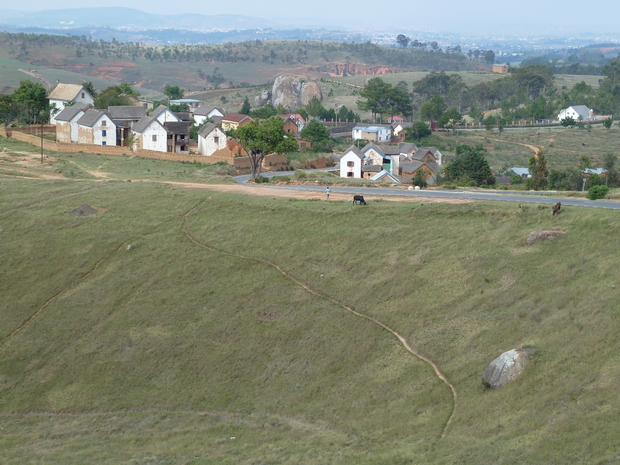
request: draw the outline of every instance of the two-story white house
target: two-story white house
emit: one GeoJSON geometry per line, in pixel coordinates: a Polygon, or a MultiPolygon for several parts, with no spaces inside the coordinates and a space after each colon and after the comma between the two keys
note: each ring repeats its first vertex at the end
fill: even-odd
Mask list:
{"type": "Polygon", "coordinates": [[[55,116],[61,112],[65,107],[69,106],[73,103],[83,103],[94,106],[94,97],[81,85],[59,83],[51,92],[48,97],[50,106],[56,110],[51,112],[50,120],[50,124],[56,124],[55,116]]]}
{"type": "Polygon", "coordinates": [[[227,147],[227,137],[219,127],[212,123],[206,123],[198,132],[198,153],[207,156],[212,156],[214,153],[227,147]]]}
{"type": "Polygon", "coordinates": [[[355,146],[350,146],[343,154],[340,158],[339,164],[340,168],[340,177],[347,178],[362,178],[362,168],[365,156],[363,152],[355,146]]]}
{"type": "Polygon", "coordinates": [[[105,145],[117,146],[116,130],[116,126],[110,116],[106,111],[102,110],[88,109],[77,121],[77,129],[78,143],[84,144],[105,145]]]}
{"type": "Polygon", "coordinates": [[[139,149],[166,152],[168,147],[168,132],[163,125],[158,119],[146,116],[132,125],[131,130],[135,137],[134,144],[139,149]]]}
{"type": "Polygon", "coordinates": [[[391,127],[388,125],[367,125],[357,124],[352,130],[352,140],[367,140],[381,143],[382,142],[389,142],[391,138],[391,127]]]}

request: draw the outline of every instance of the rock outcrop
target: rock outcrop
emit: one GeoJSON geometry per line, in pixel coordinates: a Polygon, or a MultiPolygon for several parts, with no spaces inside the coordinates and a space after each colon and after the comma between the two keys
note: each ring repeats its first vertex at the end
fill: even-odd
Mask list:
{"type": "Polygon", "coordinates": [[[272,101],[272,105],[276,107],[281,104],[286,108],[290,110],[298,108],[307,104],[314,96],[322,101],[322,95],[320,87],[316,82],[307,80],[306,78],[298,76],[283,75],[276,78],[271,93],[272,101]]]}
{"type": "Polygon", "coordinates": [[[566,232],[558,230],[540,230],[529,233],[526,239],[527,244],[531,244],[538,241],[548,240],[556,238],[561,236],[566,232]]]}
{"type": "Polygon", "coordinates": [[[482,378],[483,384],[493,391],[505,386],[509,382],[522,373],[528,358],[527,352],[522,349],[513,349],[502,354],[490,363],[484,371],[482,378]]]}
{"type": "Polygon", "coordinates": [[[71,213],[74,215],[79,216],[86,216],[91,215],[97,213],[97,210],[93,208],[87,204],[83,204],[71,213]]]}

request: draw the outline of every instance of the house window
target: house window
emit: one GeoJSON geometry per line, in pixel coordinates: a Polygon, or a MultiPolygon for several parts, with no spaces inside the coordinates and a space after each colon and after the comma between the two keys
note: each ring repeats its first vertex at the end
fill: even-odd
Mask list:
{"type": "Polygon", "coordinates": [[[107,130],[102,130],[102,137],[106,137],[107,135],[107,130]]]}
{"type": "Polygon", "coordinates": [[[102,120],[101,123],[102,126],[107,126],[107,120],[102,120]]]}
{"type": "Polygon", "coordinates": [[[219,137],[215,136],[213,140],[214,140],[214,143],[219,143],[219,137]]]}
{"type": "Polygon", "coordinates": [[[157,135],[152,135],[152,140],[153,142],[157,142],[157,135]]]}
{"type": "Polygon", "coordinates": [[[354,172],[353,174],[353,172],[348,172],[347,175],[347,177],[353,177],[354,172]]]}
{"type": "Polygon", "coordinates": [[[107,143],[106,141],[102,141],[102,145],[104,146],[108,144],[107,143]]]}
{"type": "Polygon", "coordinates": [[[347,167],[352,167],[354,166],[354,162],[352,161],[347,161],[347,167]]]}
{"type": "Polygon", "coordinates": [[[81,98],[84,99],[85,98],[85,94],[83,91],[81,94],[81,98]]]}

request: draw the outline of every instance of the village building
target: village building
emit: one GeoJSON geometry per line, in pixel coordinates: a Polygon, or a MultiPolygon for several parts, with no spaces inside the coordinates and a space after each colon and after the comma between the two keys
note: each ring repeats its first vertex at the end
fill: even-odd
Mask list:
{"type": "Polygon", "coordinates": [[[50,105],[55,111],[52,111],[50,115],[50,124],[56,124],[55,116],[61,112],[65,107],[70,106],[75,103],[85,103],[90,105],[94,105],[94,97],[81,85],[59,83],[51,92],[48,97],[50,105]]]}

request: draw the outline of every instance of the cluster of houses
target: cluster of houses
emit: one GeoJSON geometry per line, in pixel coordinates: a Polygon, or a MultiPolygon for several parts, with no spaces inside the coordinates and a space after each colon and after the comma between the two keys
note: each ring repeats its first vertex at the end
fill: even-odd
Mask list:
{"type": "MultiPolygon", "coordinates": [[[[135,149],[184,154],[190,153],[190,126],[193,122],[201,127],[198,133],[198,145],[191,148],[203,156],[230,157],[247,155],[237,141],[226,136],[225,131],[243,126],[251,122],[252,118],[246,115],[234,113],[226,113],[224,109],[205,105],[200,100],[186,99],[171,101],[172,104],[186,104],[189,112],[174,112],[162,105],[152,110],[148,101],[137,99],[134,106],[111,106],[104,110],[94,109],[94,97],[82,85],[66,84],[60,83],[49,95],[50,104],[58,110],[50,117],[50,123],[56,126],[57,141],[63,143],[87,144],[105,146],[124,146],[131,144],[135,149]]],[[[306,123],[304,118],[297,114],[277,115],[282,118],[285,132],[296,138],[301,149],[310,147],[312,142],[298,138],[306,123]]]]}
{"type": "Polygon", "coordinates": [[[444,164],[453,158],[443,154],[435,147],[418,147],[413,143],[402,142],[397,145],[381,145],[370,142],[361,149],[355,146],[349,147],[340,158],[340,177],[347,178],[355,178],[401,183],[411,183],[416,174],[420,174],[429,184],[433,184],[436,176],[441,170],[444,164]]]}

